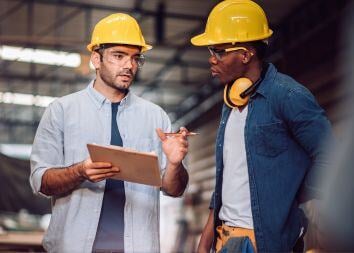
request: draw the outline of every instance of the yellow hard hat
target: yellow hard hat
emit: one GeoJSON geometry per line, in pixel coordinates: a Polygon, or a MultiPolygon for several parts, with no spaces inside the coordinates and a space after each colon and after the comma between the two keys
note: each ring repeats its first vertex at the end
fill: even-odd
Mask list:
{"type": "Polygon", "coordinates": [[[87,45],[87,49],[92,52],[96,46],[107,43],[133,45],[142,47],[142,52],[144,52],[151,49],[153,46],[146,44],[140,28],[137,22],[134,18],[127,14],[121,13],[116,13],[104,18],[97,23],[94,29],[92,36],[91,43],[87,45]]]}
{"type": "Polygon", "coordinates": [[[261,40],[265,39],[271,36],[273,32],[269,28],[266,16],[262,8],[254,2],[250,0],[225,0],[215,6],[209,15],[204,33],[196,36],[191,39],[191,43],[196,46],[205,46],[228,43],[245,42],[261,40]]]}

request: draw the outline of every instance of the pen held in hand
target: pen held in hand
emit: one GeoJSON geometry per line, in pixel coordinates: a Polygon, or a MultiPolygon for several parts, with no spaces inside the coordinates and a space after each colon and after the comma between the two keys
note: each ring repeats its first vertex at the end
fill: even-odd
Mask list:
{"type": "MultiPolygon", "coordinates": [[[[165,133],[166,136],[177,136],[182,135],[182,132],[178,132],[174,133],[165,133]]],[[[194,136],[199,135],[199,133],[191,132],[187,132],[186,136],[194,136]]]]}

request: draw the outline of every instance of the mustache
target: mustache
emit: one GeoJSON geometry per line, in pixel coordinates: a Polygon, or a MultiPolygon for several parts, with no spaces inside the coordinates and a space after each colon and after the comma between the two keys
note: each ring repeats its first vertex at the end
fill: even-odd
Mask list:
{"type": "Polygon", "coordinates": [[[132,71],[128,69],[129,70],[124,70],[119,72],[118,75],[118,76],[121,75],[127,75],[134,76],[134,75],[133,71],[132,71]]]}

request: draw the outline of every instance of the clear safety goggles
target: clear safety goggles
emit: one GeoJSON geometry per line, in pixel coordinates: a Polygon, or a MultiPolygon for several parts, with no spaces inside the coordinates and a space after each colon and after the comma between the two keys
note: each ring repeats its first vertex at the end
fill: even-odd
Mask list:
{"type": "MultiPolygon", "coordinates": [[[[106,54],[104,56],[108,62],[109,62],[115,65],[124,66],[129,60],[131,64],[136,66],[140,69],[144,65],[145,61],[145,56],[142,54],[138,54],[131,56],[123,52],[121,52],[113,50],[112,51],[107,48],[108,49],[104,49],[105,52],[106,50],[106,54]]],[[[98,51],[102,58],[103,56],[103,48],[100,48],[98,51]]]]}
{"type": "Polygon", "coordinates": [[[217,49],[212,47],[208,47],[208,49],[211,55],[212,56],[217,57],[215,58],[219,61],[221,61],[223,56],[224,56],[229,52],[240,50],[243,50],[248,51],[248,49],[244,47],[234,47],[223,49],[217,49]]]}

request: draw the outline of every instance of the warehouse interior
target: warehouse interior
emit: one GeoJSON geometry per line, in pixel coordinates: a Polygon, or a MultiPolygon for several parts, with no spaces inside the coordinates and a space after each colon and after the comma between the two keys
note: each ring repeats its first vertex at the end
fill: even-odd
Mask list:
{"type": "MultiPolygon", "coordinates": [[[[208,208],[215,182],[215,141],[223,99],[223,89],[219,82],[211,77],[208,60],[209,53],[206,48],[192,46],[189,38],[204,31],[206,20],[210,10],[220,1],[210,0],[120,0],[0,0],[0,179],[2,192],[0,206],[0,249],[34,252],[42,250],[40,242],[50,215],[50,200],[33,195],[28,182],[30,170],[29,157],[35,133],[45,108],[57,98],[85,88],[96,75],[90,65],[90,54],[86,49],[94,26],[100,19],[112,13],[123,12],[134,16],[141,26],[145,40],[155,48],[145,54],[147,61],[134,80],[131,90],[136,94],[161,106],[168,114],[175,130],[182,126],[200,134],[189,139],[189,151],[186,161],[190,179],[188,187],[183,197],[176,199],[161,195],[161,252],[195,252],[202,229],[209,213],[208,208]]],[[[287,0],[255,0],[267,13],[274,34],[271,38],[267,60],[273,63],[282,72],[291,76],[309,89],[326,112],[339,143],[343,144],[351,141],[353,97],[353,26],[353,2],[349,0],[287,0]]],[[[308,250],[316,247],[315,224],[309,228],[305,243],[308,250]]],[[[304,206],[312,223],[316,223],[316,210],[311,202],[304,206]]]]}

